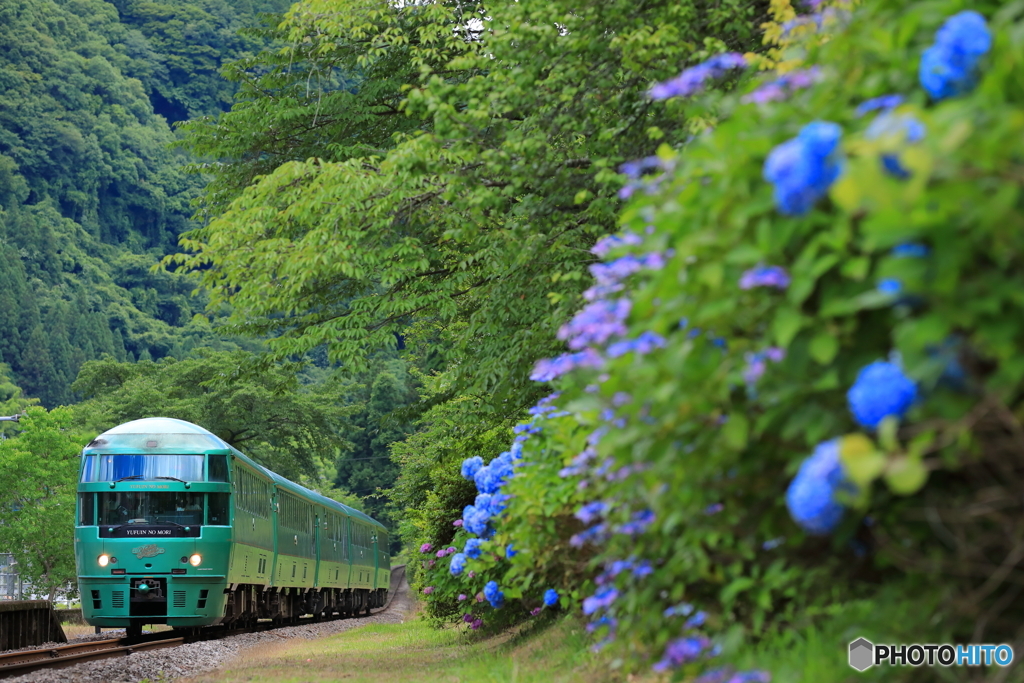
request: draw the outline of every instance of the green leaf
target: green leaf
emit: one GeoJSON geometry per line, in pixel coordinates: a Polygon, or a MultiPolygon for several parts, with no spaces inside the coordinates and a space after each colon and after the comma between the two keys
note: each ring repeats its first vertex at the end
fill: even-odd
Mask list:
{"type": "Polygon", "coordinates": [[[776,314],[773,324],[773,331],[775,338],[777,344],[783,348],[787,347],[802,326],[802,318],[799,312],[792,308],[780,308],[776,314]]]}
{"type": "Polygon", "coordinates": [[[891,459],[885,472],[884,478],[890,490],[899,495],[910,495],[921,489],[928,477],[928,470],[920,459],[902,456],[891,459]]]}
{"type": "Polygon", "coordinates": [[[839,345],[838,341],[835,336],[826,331],[821,331],[810,341],[809,352],[812,358],[820,364],[825,365],[829,364],[835,357],[838,351],[839,345]]]}
{"type": "Polygon", "coordinates": [[[850,480],[856,484],[859,489],[865,490],[884,471],[886,464],[886,458],[875,447],[871,440],[862,434],[851,434],[842,438],[840,442],[840,457],[845,471],[850,480]]]}
{"type": "Polygon", "coordinates": [[[739,451],[746,447],[749,435],[749,421],[743,414],[735,413],[730,415],[722,429],[723,438],[727,447],[739,451]]]}

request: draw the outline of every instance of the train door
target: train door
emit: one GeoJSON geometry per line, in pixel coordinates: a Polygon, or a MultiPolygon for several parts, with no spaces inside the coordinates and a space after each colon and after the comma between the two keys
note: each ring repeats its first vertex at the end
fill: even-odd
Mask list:
{"type": "Polygon", "coordinates": [[[271,503],[270,507],[271,527],[273,538],[273,552],[271,568],[268,578],[268,586],[274,586],[277,576],[279,545],[279,503],[277,499],[277,491],[276,486],[271,485],[271,503]]]}
{"type": "Polygon", "coordinates": [[[372,537],[372,543],[373,565],[374,570],[373,577],[373,587],[374,589],[378,588],[379,557],[378,550],[378,535],[376,531],[374,531],[372,537]]]}
{"type": "Polygon", "coordinates": [[[351,589],[353,581],[352,581],[354,558],[354,550],[352,542],[352,538],[353,528],[351,518],[346,516],[344,524],[344,532],[346,547],[346,556],[348,567],[348,576],[346,585],[351,589]]]}
{"type": "Polygon", "coordinates": [[[313,583],[313,587],[319,587],[319,577],[321,558],[320,548],[321,534],[322,534],[320,518],[320,514],[314,514],[314,526],[312,554],[315,565],[313,583]]]}

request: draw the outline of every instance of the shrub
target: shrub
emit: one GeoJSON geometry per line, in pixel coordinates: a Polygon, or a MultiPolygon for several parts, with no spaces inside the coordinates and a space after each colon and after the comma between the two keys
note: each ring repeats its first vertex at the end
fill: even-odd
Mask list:
{"type": "MultiPolygon", "coordinates": [[[[678,150],[669,149],[633,168],[620,235],[599,241],[587,306],[563,330],[570,352],[538,363],[534,377],[560,387],[520,431],[521,456],[500,491],[505,509],[489,515],[485,557],[465,563],[479,580],[495,581],[522,613],[540,604],[545,590],[555,588],[590,617],[600,645],[613,641],[634,664],[698,672],[713,660],[728,628],[760,633],[791,624],[808,605],[828,601],[836,588],[851,596],[908,573],[955,589],[964,629],[982,613],[971,639],[1012,634],[1014,584],[1020,581],[1022,441],[1024,306],[1019,279],[1024,257],[1022,218],[1021,16],[1017,6],[983,1],[964,14],[962,3],[872,0],[854,11],[824,7],[817,16],[788,19],[789,42],[773,53],[775,75],[754,75],[735,93],[707,92],[687,101],[689,116],[719,123],[678,150]],[[512,541],[517,552],[510,561],[499,550],[512,541]]],[[[452,576],[435,600],[452,600],[465,579],[452,576]]],[[[748,56],[749,71],[766,60],[748,56]]]]}

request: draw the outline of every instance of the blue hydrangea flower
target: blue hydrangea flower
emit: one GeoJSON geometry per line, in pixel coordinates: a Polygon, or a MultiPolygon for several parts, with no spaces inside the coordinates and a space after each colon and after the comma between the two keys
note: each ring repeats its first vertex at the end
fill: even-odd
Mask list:
{"type": "Polygon", "coordinates": [[[503,606],[504,602],[504,596],[503,591],[499,590],[497,582],[492,580],[487,583],[483,591],[484,596],[493,608],[497,609],[503,606]]]}
{"type": "Polygon", "coordinates": [[[559,596],[558,592],[554,589],[549,588],[545,592],[543,598],[544,605],[548,607],[552,607],[556,605],[559,600],[559,596]]]}
{"type": "MultiPolygon", "coordinates": [[[[746,290],[761,286],[785,289],[789,286],[791,279],[786,270],[778,266],[771,266],[759,265],[744,272],[739,281],[740,288],[746,290]]],[[[697,331],[692,330],[690,336],[697,336],[692,333],[697,331]]]]}
{"type": "Polygon", "coordinates": [[[774,148],[767,158],[763,170],[763,178],[774,185],[774,195],[777,207],[781,213],[789,215],[804,215],[823,196],[842,171],[843,161],[839,144],[842,132],[838,125],[832,122],[818,121],[806,125],[796,137],[774,148]]]}
{"type": "Polygon", "coordinates": [[[926,245],[918,243],[904,243],[898,245],[892,249],[890,253],[893,258],[922,258],[927,257],[929,253],[929,249],[926,245]]]}
{"type": "Polygon", "coordinates": [[[476,456],[464,460],[461,467],[461,475],[467,479],[472,480],[479,469],[484,465],[482,457],[476,456]]]}
{"type": "Polygon", "coordinates": [[[876,361],[863,368],[859,373],[853,386],[848,390],[847,397],[850,409],[855,419],[862,426],[874,430],[884,418],[891,415],[901,419],[917,397],[917,385],[905,375],[899,367],[890,362],[876,361]]]}
{"type": "Polygon", "coordinates": [[[514,557],[518,552],[513,549],[513,544],[508,544],[506,547],[506,558],[510,558],[514,557]]]}
{"type": "Polygon", "coordinates": [[[818,445],[812,454],[802,464],[786,493],[786,504],[793,519],[802,527],[811,534],[823,535],[832,532],[842,519],[845,509],[835,496],[839,490],[853,491],[852,486],[847,481],[841,464],[838,439],[834,439],[818,445]]]}
{"type": "Polygon", "coordinates": [[[456,553],[451,558],[449,570],[451,575],[458,576],[464,571],[467,559],[466,553],[456,553]]]}
{"type": "Polygon", "coordinates": [[[472,538],[467,540],[464,550],[465,555],[472,559],[477,559],[481,557],[482,551],[480,547],[482,543],[482,540],[477,538],[472,538]]]}
{"type": "Polygon", "coordinates": [[[919,81],[933,99],[938,100],[963,94],[971,90],[977,84],[979,60],[991,49],[992,36],[982,15],[974,11],[964,11],[950,17],[937,32],[934,44],[923,52],[919,70],[919,81]]]}
{"type": "Polygon", "coordinates": [[[878,290],[885,294],[894,296],[899,294],[903,288],[902,282],[900,280],[892,278],[886,278],[878,282],[878,290]]]}
{"type": "Polygon", "coordinates": [[[856,117],[861,117],[870,112],[878,110],[884,112],[890,111],[901,105],[904,100],[904,96],[897,94],[891,94],[872,98],[862,103],[856,108],[855,113],[856,117]]]}

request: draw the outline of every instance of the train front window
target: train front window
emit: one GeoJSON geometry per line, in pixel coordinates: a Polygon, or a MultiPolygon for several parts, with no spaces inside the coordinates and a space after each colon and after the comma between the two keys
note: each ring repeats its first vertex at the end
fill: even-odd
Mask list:
{"type": "Polygon", "coordinates": [[[204,519],[204,494],[187,492],[138,492],[121,491],[99,493],[99,525],[147,524],[155,525],[166,524],[175,524],[185,526],[202,526],[204,519]]]}
{"type": "Polygon", "coordinates": [[[82,482],[103,481],[116,481],[124,479],[143,480],[158,480],[164,478],[176,479],[184,481],[203,481],[203,467],[204,455],[177,455],[118,454],[112,455],[86,456],[87,460],[83,468],[82,482]]]}

